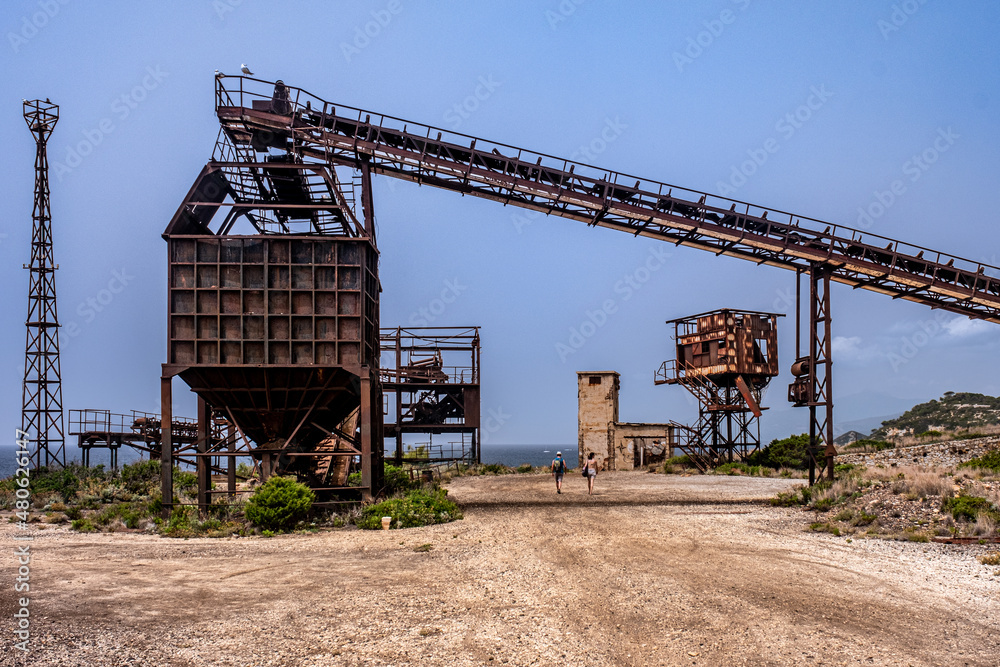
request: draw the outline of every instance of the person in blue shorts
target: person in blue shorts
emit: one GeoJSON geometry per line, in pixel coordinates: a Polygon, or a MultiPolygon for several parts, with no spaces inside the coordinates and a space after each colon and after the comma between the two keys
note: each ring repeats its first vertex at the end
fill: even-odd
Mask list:
{"type": "Polygon", "coordinates": [[[561,495],[561,489],[563,480],[567,467],[565,461],[562,457],[561,451],[557,451],[556,456],[551,465],[552,474],[556,484],[557,493],[561,495]]]}

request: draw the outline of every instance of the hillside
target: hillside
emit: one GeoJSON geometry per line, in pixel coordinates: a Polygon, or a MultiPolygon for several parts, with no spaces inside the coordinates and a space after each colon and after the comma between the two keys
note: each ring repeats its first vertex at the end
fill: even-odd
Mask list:
{"type": "Polygon", "coordinates": [[[906,435],[917,435],[929,431],[964,431],[1000,425],[1000,397],[993,397],[977,393],[959,392],[946,392],[940,400],[934,400],[916,405],[898,418],[883,421],[882,426],[873,430],[870,437],[877,439],[906,435]]]}

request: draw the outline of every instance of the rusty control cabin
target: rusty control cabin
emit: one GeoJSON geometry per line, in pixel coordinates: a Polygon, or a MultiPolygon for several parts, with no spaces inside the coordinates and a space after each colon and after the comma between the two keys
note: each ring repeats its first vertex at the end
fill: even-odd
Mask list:
{"type": "Polygon", "coordinates": [[[777,319],[780,314],[730,309],[723,309],[668,321],[674,328],[676,359],[664,362],[655,375],[655,384],[676,384],[685,387],[699,401],[699,420],[695,426],[678,425],[678,446],[700,467],[705,468],[738,458],[745,459],[760,447],[759,418],[762,413],[761,396],[771,379],[779,374],[777,347],[777,319]]]}

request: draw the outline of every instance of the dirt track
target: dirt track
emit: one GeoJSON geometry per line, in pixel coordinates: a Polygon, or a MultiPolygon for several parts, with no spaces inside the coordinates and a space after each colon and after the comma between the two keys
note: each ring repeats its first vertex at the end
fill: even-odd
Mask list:
{"type": "MultiPolygon", "coordinates": [[[[461,478],[450,485],[452,496],[467,508],[465,520],[446,525],[392,532],[339,531],[265,538],[172,540],[143,535],[80,535],[53,528],[37,532],[32,570],[33,651],[28,660],[10,659],[8,631],[0,660],[3,664],[60,665],[829,665],[1000,665],[1000,577],[974,559],[977,548],[846,539],[804,532],[809,514],[762,505],[759,501],[790,485],[788,480],[612,473],[599,476],[596,495],[588,499],[580,476],[569,476],[565,494],[557,496],[547,475],[461,478]],[[430,552],[413,551],[422,544],[434,545],[430,552]]],[[[1,524],[4,581],[10,582],[13,525],[1,524]]],[[[4,618],[9,619],[13,593],[7,583],[0,594],[4,618]]]]}

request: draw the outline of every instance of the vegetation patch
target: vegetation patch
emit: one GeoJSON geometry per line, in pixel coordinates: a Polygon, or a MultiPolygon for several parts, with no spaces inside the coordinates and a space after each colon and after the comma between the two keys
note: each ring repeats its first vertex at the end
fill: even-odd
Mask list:
{"type": "Polygon", "coordinates": [[[245,512],[247,519],[256,526],[265,530],[278,531],[290,529],[307,516],[315,499],[315,493],[306,486],[290,478],[273,476],[253,494],[247,504],[245,512]]]}
{"type": "Polygon", "coordinates": [[[385,516],[392,517],[391,529],[416,527],[448,522],[464,518],[462,512],[455,503],[448,499],[446,490],[438,488],[431,490],[412,490],[404,496],[391,499],[365,507],[355,524],[360,528],[370,530],[381,529],[381,518],[385,516]]]}
{"type": "Polygon", "coordinates": [[[991,471],[995,473],[1000,473],[1000,449],[995,449],[987,452],[982,456],[967,461],[960,464],[959,468],[976,468],[991,471]]]}
{"type": "Polygon", "coordinates": [[[961,495],[944,499],[941,506],[942,511],[950,513],[955,520],[963,519],[969,521],[976,521],[980,514],[986,514],[995,520],[1000,520],[1000,513],[986,498],[966,495],[961,495]]]}

